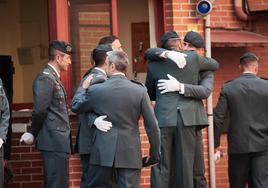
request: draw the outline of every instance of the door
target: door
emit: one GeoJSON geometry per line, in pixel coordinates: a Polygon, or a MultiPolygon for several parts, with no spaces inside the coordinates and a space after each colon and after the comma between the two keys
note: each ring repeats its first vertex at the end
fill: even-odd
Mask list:
{"type": "Polygon", "coordinates": [[[133,70],[134,76],[135,78],[137,73],[146,72],[147,70],[147,63],[144,57],[144,52],[150,47],[149,38],[149,23],[147,22],[142,22],[140,23],[132,23],[131,26],[131,31],[132,39],[131,37],[132,45],[132,54],[133,60],[132,59],[133,66],[133,70]]]}

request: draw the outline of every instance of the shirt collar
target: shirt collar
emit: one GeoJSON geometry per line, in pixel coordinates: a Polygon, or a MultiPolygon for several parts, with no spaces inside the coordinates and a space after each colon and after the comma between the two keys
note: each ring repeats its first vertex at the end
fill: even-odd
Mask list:
{"type": "Polygon", "coordinates": [[[59,78],[60,78],[60,74],[52,64],[48,63],[48,64],[56,73],[59,78]]]}
{"type": "Polygon", "coordinates": [[[256,74],[251,71],[244,71],[243,74],[248,74],[246,73],[254,74],[256,74]]]}
{"type": "Polygon", "coordinates": [[[95,69],[100,71],[101,72],[106,75],[106,72],[102,69],[98,67],[95,67],[95,69]]]}
{"type": "Polygon", "coordinates": [[[125,74],[121,72],[117,72],[112,74],[113,75],[120,75],[125,76],[125,74]]]}

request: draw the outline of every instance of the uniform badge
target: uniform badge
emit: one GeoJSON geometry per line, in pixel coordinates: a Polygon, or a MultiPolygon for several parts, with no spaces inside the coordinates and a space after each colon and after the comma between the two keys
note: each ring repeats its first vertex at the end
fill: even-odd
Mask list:
{"type": "Polygon", "coordinates": [[[47,72],[43,71],[43,74],[49,75],[49,72],[47,72]]]}

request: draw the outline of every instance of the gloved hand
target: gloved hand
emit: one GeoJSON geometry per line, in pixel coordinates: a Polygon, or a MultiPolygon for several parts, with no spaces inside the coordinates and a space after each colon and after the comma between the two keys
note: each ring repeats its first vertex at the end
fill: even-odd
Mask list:
{"type": "Polygon", "coordinates": [[[169,92],[180,91],[180,82],[176,80],[177,79],[171,76],[172,75],[167,74],[167,77],[170,79],[162,79],[158,80],[158,84],[157,85],[159,90],[164,90],[159,93],[163,94],[167,92],[169,92]]]}
{"type": "Polygon", "coordinates": [[[180,69],[184,68],[186,64],[186,60],[185,58],[187,55],[180,52],[174,51],[170,51],[167,53],[167,57],[175,63],[177,64],[177,65],[180,69]]]}
{"type": "Polygon", "coordinates": [[[4,142],[3,139],[0,138],[0,147],[1,149],[4,142]]]}
{"type": "Polygon", "coordinates": [[[215,158],[214,159],[216,163],[220,161],[221,155],[221,151],[219,150],[217,150],[214,155],[215,158]]]}
{"type": "Polygon", "coordinates": [[[25,142],[27,144],[32,144],[34,140],[34,136],[30,133],[26,132],[21,136],[20,141],[21,142],[25,142]]]}
{"type": "Polygon", "coordinates": [[[99,116],[99,117],[95,119],[94,124],[97,128],[98,129],[101,131],[106,132],[111,129],[112,125],[113,124],[109,121],[103,120],[108,117],[106,116],[108,115],[102,115],[104,116],[99,116]]]}

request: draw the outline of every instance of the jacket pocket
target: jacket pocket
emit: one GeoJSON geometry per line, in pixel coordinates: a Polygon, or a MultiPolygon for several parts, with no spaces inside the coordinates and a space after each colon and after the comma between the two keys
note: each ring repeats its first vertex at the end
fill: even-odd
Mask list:
{"type": "Polygon", "coordinates": [[[48,118],[46,122],[47,129],[50,131],[58,131],[65,132],[67,129],[66,125],[59,120],[55,115],[51,114],[50,115],[49,113],[48,118]]]}

